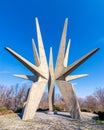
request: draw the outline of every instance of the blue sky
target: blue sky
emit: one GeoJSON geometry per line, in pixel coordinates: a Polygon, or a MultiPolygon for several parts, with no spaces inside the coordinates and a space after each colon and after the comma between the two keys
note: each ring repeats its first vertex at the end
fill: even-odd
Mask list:
{"type": "Polygon", "coordinates": [[[27,83],[25,84],[31,84],[31,82],[20,79],[12,76],[13,73],[22,74],[30,74],[32,73],[28,70],[18,61],[3,48],[7,46],[11,48],[32,62],[34,62],[31,41],[33,37],[37,45],[36,31],[35,24],[35,17],[38,17],[42,34],[44,45],[46,52],[48,62],[49,60],[49,49],[51,45],[53,49],[54,64],[56,62],[59,45],[62,31],[65,18],[68,17],[69,21],[68,27],[67,42],[70,37],[71,41],[70,53],[68,65],[88,52],[97,47],[101,49],[95,54],[76,70],[72,74],[80,74],[87,73],[90,75],[84,78],[75,80],[72,82],[75,86],[75,90],[77,95],[81,97],[85,97],[85,96],[93,93],[97,89],[95,88],[104,87],[104,78],[103,80],[104,74],[104,0],[49,0],[51,1],[46,0],[42,1],[42,0],[4,0],[1,2],[0,0],[0,84],[7,86],[11,85],[27,83]]]}

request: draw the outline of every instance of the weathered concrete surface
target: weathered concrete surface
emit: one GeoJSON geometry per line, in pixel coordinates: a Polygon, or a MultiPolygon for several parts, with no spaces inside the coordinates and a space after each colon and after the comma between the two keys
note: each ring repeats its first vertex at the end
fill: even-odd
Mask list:
{"type": "Polygon", "coordinates": [[[53,59],[52,48],[50,48],[50,56],[49,69],[49,76],[48,89],[49,89],[48,92],[49,106],[49,111],[52,112],[53,111],[54,99],[54,83],[55,81],[54,72],[53,59]]]}
{"type": "Polygon", "coordinates": [[[71,75],[73,76],[69,75],[64,78],[66,79],[64,80],[69,81],[73,80],[87,76],[89,75],[87,74],[82,74],[78,75],[71,75]]]}
{"type": "Polygon", "coordinates": [[[32,39],[32,43],[34,56],[34,62],[36,66],[39,66],[40,65],[40,61],[39,57],[35,43],[34,39],[32,39]]]}
{"type": "Polygon", "coordinates": [[[68,17],[65,21],[63,30],[60,44],[58,55],[56,63],[55,75],[55,79],[57,79],[57,78],[61,73],[61,72],[63,69],[64,65],[65,51],[66,37],[67,30],[68,22],[68,17]]]}
{"type": "Polygon", "coordinates": [[[38,77],[34,75],[33,76],[27,75],[14,74],[13,76],[14,76],[28,80],[30,80],[34,82],[36,82],[38,79],[38,77]]]}
{"type": "Polygon", "coordinates": [[[65,81],[59,80],[56,81],[56,82],[58,85],[63,98],[68,109],[70,113],[72,118],[75,119],[80,119],[81,121],[82,118],[80,109],[77,98],[73,89],[73,88],[72,84],[65,81]]]}
{"type": "Polygon", "coordinates": [[[22,119],[24,120],[33,119],[35,115],[36,110],[38,109],[38,104],[39,106],[40,101],[45,89],[47,82],[48,81],[44,79],[40,79],[40,81],[33,83],[30,89],[26,103],[25,107],[24,107],[22,119]]]}
{"type": "Polygon", "coordinates": [[[67,47],[65,51],[64,63],[64,67],[67,67],[68,61],[69,52],[71,40],[69,39],[67,47]]]}

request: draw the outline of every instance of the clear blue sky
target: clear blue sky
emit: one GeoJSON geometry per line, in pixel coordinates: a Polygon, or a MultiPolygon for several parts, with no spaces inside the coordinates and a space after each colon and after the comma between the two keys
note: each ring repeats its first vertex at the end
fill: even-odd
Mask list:
{"type": "Polygon", "coordinates": [[[56,61],[57,56],[61,35],[63,26],[65,18],[68,17],[69,19],[67,39],[71,38],[71,45],[70,50],[69,61],[68,65],[88,52],[97,47],[101,49],[76,70],[73,74],[80,74],[87,73],[90,75],[82,79],[78,79],[72,82],[75,86],[75,91],[78,96],[83,97],[92,93],[93,93],[96,88],[100,87],[104,87],[104,0],[46,0],[8,0],[4,0],[1,2],[0,0],[0,84],[5,85],[14,85],[18,83],[21,84],[25,83],[30,84],[30,82],[11,76],[15,73],[19,74],[31,74],[29,70],[28,70],[18,61],[3,48],[7,46],[11,48],[32,62],[34,62],[32,48],[31,39],[34,38],[37,45],[35,25],[35,20],[34,22],[35,17],[38,17],[40,25],[47,57],[48,62],[49,61],[49,49],[51,45],[53,49],[54,64],[56,61]]]}

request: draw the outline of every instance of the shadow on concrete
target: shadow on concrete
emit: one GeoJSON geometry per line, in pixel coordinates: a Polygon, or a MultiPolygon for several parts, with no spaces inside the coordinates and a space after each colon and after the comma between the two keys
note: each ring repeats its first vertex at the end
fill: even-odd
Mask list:
{"type": "Polygon", "coordinates": [[[71,118],[70,114],[69,114],[66,112],[52,111],[54,112],[44,111],[40,111],[43,113],[50,115],[55,115],[64,117],[71,118]]]}
{"type": "Polygon", "coordinates": [[[17,114],[20,119],[22,119],[22,113],[19,113],[17,114]]]}
{"type": "Polygon", "coordinates": [[[55,115],[66,117],[71,118],[71,116],[70,115],[66,115],[66,112],[65,115],[63,111],[62,113],[60,112],[56,112],[55,115]]]}

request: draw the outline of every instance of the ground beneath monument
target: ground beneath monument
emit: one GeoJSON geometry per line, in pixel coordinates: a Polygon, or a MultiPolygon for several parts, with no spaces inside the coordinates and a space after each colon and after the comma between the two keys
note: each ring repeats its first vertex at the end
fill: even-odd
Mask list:
{"type": "Polygon", "coordinates": [[[97,115],[93,115],[88,113],[83,113],[84,119],[83,121],[73,120],[67,112],[59,112],[55,115],[52,115],[46,114],[42,112],[37,112],[35,118],[32,120],[24,121],[23,122],[17,114],[11,114],[0,116],[0,130],[104,130],[104,124],[98,121],[92,120],[91,118],[96,116],[97,115]]]}

